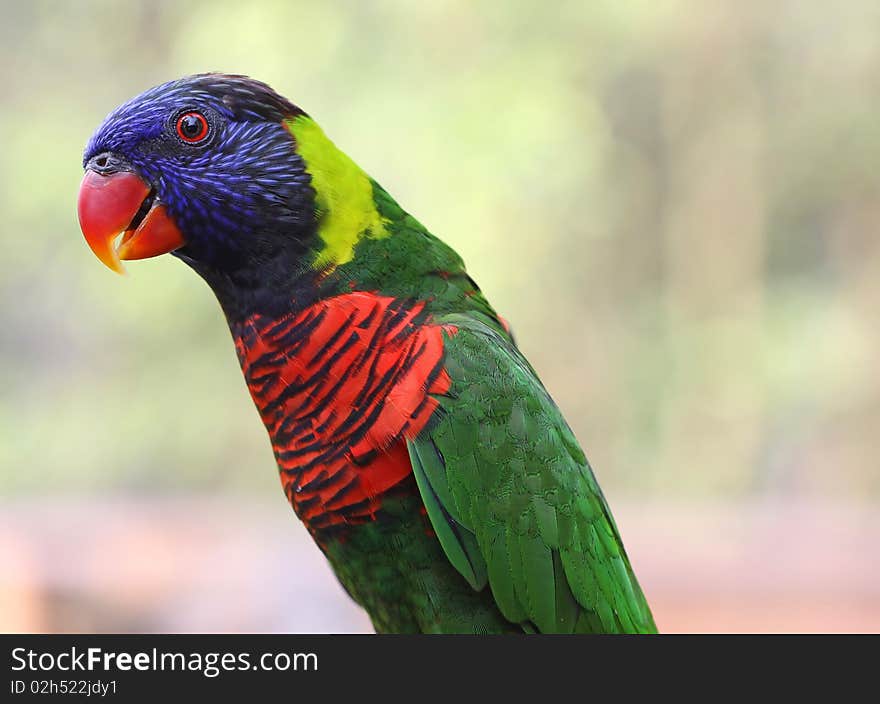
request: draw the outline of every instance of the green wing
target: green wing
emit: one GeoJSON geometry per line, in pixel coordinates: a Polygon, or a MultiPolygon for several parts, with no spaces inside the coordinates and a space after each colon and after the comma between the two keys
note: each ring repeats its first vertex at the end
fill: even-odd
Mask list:
{"type": "Polygon", "coordinates": [[[631,568],[616,527],[587,460],[562,415],[531,368],[506,334],[473,318],[455,314],[439,321],[456,326],[459,332],[446,338],[446,365],[453,382],[449,394],[439,397],[438,421],[408,444],[414,472],[428,515],[449,560],[476,590],[488,584],[504,617],[528,629],[548,633],[597,632],[654,632],[652,615],[631,568]]]}

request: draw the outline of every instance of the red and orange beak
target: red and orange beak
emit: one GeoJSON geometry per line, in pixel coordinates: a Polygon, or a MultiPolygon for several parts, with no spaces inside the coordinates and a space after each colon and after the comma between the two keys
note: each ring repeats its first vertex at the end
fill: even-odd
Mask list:
{"type": "Polygon", "coordinates": [[[130,171],[121,171],[105,175],[89,169],[84,176],[78,195],[78,212],[80,225],[86,241],[94,253],[106,266],[120,274],[126,273],[120,260],[133,260],[154,257],[177,249],[185,244],[183,236],[163,205],[154,198],[150,187],[141,177],[130,171]],[[118,246],[115,241],[122,235],[118,246]]]}

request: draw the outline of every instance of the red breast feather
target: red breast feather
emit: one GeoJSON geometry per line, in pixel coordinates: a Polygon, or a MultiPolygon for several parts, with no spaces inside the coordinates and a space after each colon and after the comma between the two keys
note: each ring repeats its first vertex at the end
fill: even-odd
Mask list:
{"type": "Polygon", "coordinates": [[[247,384],[271,438],[285,492],[297,513],[313,533],[334,525],[370,521],[380,507],[382,495],[412,472],[404,440],[420,433],[438,405],[431,395],[447,393],[451,382],[443,367],[443,330],[454,335],[455,327],[432,324],[423,303],[412,303],[364,292],[355,292],[320,301],[303,311],[272,320],[255,314],[234,331],[237,352],[247,384]]]}

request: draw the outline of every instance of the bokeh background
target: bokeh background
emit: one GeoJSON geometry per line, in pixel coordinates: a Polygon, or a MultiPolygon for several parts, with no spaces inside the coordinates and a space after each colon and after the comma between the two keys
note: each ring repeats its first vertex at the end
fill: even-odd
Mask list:
{"type": "Polygon", "coordinates": [[[267,81],[317,118],[331,137],[427,226],[458,249],[491,301],[513,323],[518,340],[563,409],[597,470],[661,629],[668,631],[880,631],[880,66],[880,7],[875,0],[842,2],[506,2],[226,2],[19,2],[2,0],[0,9],[0,631],[368,631],[370,622],[343,592],[283,499],[267,438],[247,394],[220,310],[203,282],[171,256],[132,265],[123,280],[100,265],[83,243],[74,214],[82,147],[105,113],[124,100],[174,76],[208,70],[247,73],[267,81]]]}

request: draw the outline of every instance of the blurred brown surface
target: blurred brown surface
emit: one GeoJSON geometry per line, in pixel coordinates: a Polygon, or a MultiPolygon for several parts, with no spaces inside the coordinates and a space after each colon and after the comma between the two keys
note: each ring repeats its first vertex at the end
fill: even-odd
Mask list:
{"type": "MultiPolygon", "coordinates": [[[[316,547],[282,501],[270,503],[219,499],[23,501],[4,504],[0,520],[0,632],[371,632],[368,618],[342,591],[316,547]]],[[[880,538],[880,507],[854,504],[777,503],[654,505],[616,501],[614,506],[628,549],[663,632],[880,632],[880,563],[875,557],[880,538]]]]}

